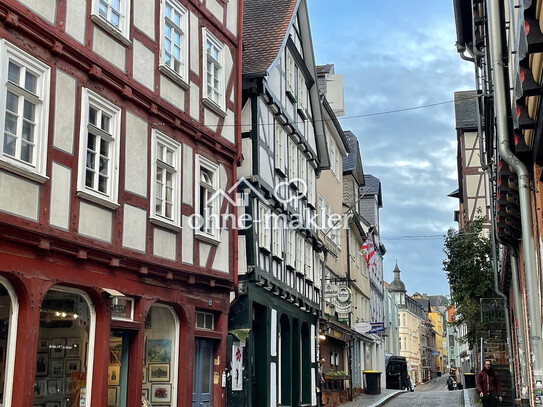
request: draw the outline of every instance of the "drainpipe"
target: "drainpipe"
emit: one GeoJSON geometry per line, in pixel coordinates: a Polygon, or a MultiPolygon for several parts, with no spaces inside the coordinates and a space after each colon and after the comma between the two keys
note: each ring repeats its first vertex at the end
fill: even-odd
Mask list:
{"type": "Polygon", "coordinates": [[[322,272],[321,281],[320,304],[320,308],[316,326],[317,338],[318,364],[317,381],[317,388],[320,389],[319,398],[320,398],[317,402],[317,406],[323,406],[323,390],[322,383],[323,367],[320,362],[322,355],[321,356],[320,333],[320,319],[325,317],[325,295],[326,279],[325,275],[328,251],[324,249],[323,253],[322,272]]]}
{"type": "Polygon", "coordinates": [[[518,324],[517,335],[518,357],[520,364],[520,369],[521,373],[520,378],[520,393],[521,399],[529,399],[528,387],[526,381],[528,377],[528,373],[526,361],[526,353],[524,336],[525,330],[525,325],[524,316],[522,315],[523,309],[521,298],[519,291],[517,260],[514,254],[511,252],[510,257],[512,279],[511,283],[513,294],[513,299],[515,310],[516,323],[518,324]]]}
{"type": "Polygon", "coordinates": [[[504,62],[502,53],[501,18],[500,0],[489,0],[487,4],[491,58],[491,67],[494,72],[494,100],[499,154],[514,170],[518,176],[523,249],[525,268],[528,310],[530,324],[530,340],[532,352],[532,359],[534,382],[543,381],[543,344],[541,340],[541,325],[539,285],[535,256],[535,246],[532,228],[532,220],[530,194],[529,175],[527,168],[512,152],[509,147],[507,92],[504,70],[504,62]]]}

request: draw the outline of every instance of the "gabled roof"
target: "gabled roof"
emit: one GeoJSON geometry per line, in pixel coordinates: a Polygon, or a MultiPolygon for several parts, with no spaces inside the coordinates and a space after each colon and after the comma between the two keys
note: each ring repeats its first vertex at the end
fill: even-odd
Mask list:
{"type": "Polygon", "coordinates": [[[366,194],[364,196],[378,196],[378,206],[382,208],[382,191],[381,184],[380,180],[376,177],[370,174],[364,174],[365,182],[365,186],[361,187],[361,192],[366,194]]]}
{"type": "Polygon", "coordinates": [[[350,154],[346,156],[343,160],[343,173],[352,173],[355,178],[360,185],[364,185],[364,176],[361,157],[358,139],[352,132],[347,130],[344,134],[349,144],[350,154]]]}
{"type": "Polygon", "coordinates": [[[456,129],[461,129],[465,130],[472,129],[472,130],[477,129],[477,110],[476,91],[464,91],[460,92],[455,92],[454,97],[455,109],[456,129]]]}
{"type": "Polygon", "coordinates": [[[255,75],[253,76],[265,75],[272,64],[276,59],[283,44],[289,27],[295,15],[297,0],[243,0],[243,47],[242,56],[243,60],[242,69],[242,75],[255,75]]]}

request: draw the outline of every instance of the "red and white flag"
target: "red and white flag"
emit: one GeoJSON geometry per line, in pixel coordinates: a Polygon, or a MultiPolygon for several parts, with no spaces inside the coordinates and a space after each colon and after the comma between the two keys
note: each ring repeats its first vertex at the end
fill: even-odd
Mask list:
{"type": "Polygon", "coordinates": [[[374,272],[374,268],[376,267],[375,249],[372,235],[370,234],[367,238],[365,242],[361,247],[360,252],[365,260],[367,265],[367,270],[374,272]]]}

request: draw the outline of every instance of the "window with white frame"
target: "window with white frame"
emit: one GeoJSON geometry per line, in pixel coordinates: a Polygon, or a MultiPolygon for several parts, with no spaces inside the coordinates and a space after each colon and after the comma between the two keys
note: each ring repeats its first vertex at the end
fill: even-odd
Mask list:
{"type": "Polygon", "coordinates": [[[282,219],[278,217],[273,221],[277,224],[273,224],[272,231],[273,229],[272,244],[272,252],[277,258],[282,258],[283,248],[283,237],[284,229],[282,219]]]}
{"type": "Polygon", "coordinates": [[[92,14],[98,17],[108,25],[103,28],[108,28],[110,27],[127,39],[129,38],[130,14],[130,0],[93,0],[93,10],[92,14]]]}
{"type": "Polygon", "coordinates": [[[262,202],[259,202],[258,207],[259,214],[258,225],[258,231],[259,243],[260,247],[266,249],[267,251],[271,251],[271,241],[270,218],[270,208],[266,207],[262,202]]]}
{"type": "Polygon", "coordinates": [[[199,226],[196,230],[196,235],[210,239],[216,242],[219,240],[220,227],[219,223],[220,203],[219,197],[216,193],[219,187],[219,180],[218,165],[200,155],[196,155],[196,214],[199,215],[200,222],[199,226]]]}
{"type": "Polygon", "coordinates": [[[78,184],[78,195],[88,199],[112,208],[117,207],[118,187],[119,154],[121,114],[121,109],[88,89],[83,88],[82,95],[81,119],[78,184]]]}
{"type": "Polygon", "coordinates": [[[314,169],[312,165],[308,162],[307,165],[307,195],[308,201],[314,208],[315,204],[315,191],[316,177],[314,169]]]}
{"type": "Polygon", "coordinates": [[[302,235],[297,233],[296,236],[296,271],[300,273],[304,273],[304,263],[305,257],[304,259],[305,251],[305,241],[302,235]]]}
{"type": "Polygon", "coordinates": [[[289,137],[288,139],[289,159],[289,166],[288,175],[290,180],[297,178],[298,174],[297,161],[298,163],[298,149],[294,141],[289,137]]]}
{"type": "Polygon", "coordinates": [[[289,95],[291,99],[294,99],[296,94],[297,67],[296,66],[293,57],[288,49],[286,49],[286,85],[287,95],[289,95]]]}
{"type": "Polygon", "coordinates": [[[171,226],[180,227],[181,187],[181,145],[177,142],[157,130],[153,130],[152,137],[152,161],[153,165],[152,170],[151,199],[151,220],[167,227],[171,226]]]}
{"type": "Polygon", "coordinates": [[[298,69],[297,94],[298,109],[302,110],[305,116],[305,111],[307,108],[307,89],[304,76],[301,69],[298,69]]]}
{"type": "Polygon", "coordinates": [[[41,181],[45,180],[48,126],[49,106],[50,68],[9,42],[2,40],[1,84],[2,84],[0,106],[2,112],[0,116],[0,126],[4,129],[1,135],[0,152],[0,164],[22,175],[41,181]]]}
{"type": "Polygon", "coordinates": [[[281,124],[275,119],[275,167],[284,173],[286,173],[286,160],[287,138],[287,134],[285,130],[281,124]]]}
{"type": "Polygon", "coordinates": [[[287,265],[288,265],[294,268],[295,267],[296,249],[296,234],[295,230],[288,230],[289,240],[288,238],[287,260],[287,265]]]}
{"type": "Polygon", "coordinates": [[[188,80],[188,25],[188,17],[187,10],[178,3],[170,0],[163,0],[162,7],[163,10],[162,15],[163,21],[162,28],[162,43],[161,64],[168,68],[184,80],[188,80]]]}
{"type": "Polygon", "coordinates": [[[204,76],[205,80],[204,91],[204,98],[211,101],[221,109],[224,110],[225,102],[225,83],[224,60],[224,45],[213,36],[205,27],[203,30],[203,39],[205,60],[204,65],[204,76]]]}
{"type": "MultiPolygon", "coordinates": [[[[307,159],[302,151],[298,149],[298,176],[303,182],[307,183],[307,159]]],[[[302,187],[302,191],[304,189],[303,185],[302,187]]]]}
{"type": "Polygon", "coordinates": [[[308,242],[305,242],[304,259],[304,274],[307,278],[312,279],[313,259],[313,249],[312,245],[308,242]]]}
{"type": "Polygon", "coordinates": [[[335,177],[338,178],[339,174],[339,152],[337,148],[337,146],[333,138],[330,138],[330,161],[331,167],[330,167],[335,177]]]}

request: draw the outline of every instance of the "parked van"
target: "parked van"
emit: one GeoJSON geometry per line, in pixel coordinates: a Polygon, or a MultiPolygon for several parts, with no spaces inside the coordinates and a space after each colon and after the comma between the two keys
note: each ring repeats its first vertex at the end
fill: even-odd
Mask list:
{"type": "Polygon", "coordinates": [[[406,357],[388,354],[385,355],[386,377],[386,388],[389,389],[400,389],[398,390],[409,388],[409,390],[412,390],[412,385],[409,377],[407,371],[407,366],[406,357]]]}

